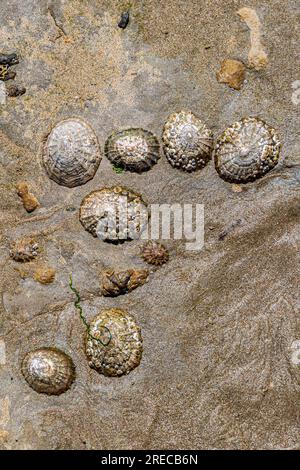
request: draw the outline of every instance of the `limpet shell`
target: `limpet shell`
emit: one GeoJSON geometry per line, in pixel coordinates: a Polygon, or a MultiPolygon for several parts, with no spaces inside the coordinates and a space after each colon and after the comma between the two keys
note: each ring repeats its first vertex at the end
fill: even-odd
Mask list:
{"type": "Polygon", "coordinates": [[[250,182],[262,177],[277,165],[280,154],[281,144],[276,131],[259,118],[249,117],[236,122],[226,129],[217,141],[215,152],[215,166],[218,173],[222,179],[231,183],[241,184],[250,182]]]}
{"type": "Polygon", "coordinates": [[[112,308],[113,309],[104,310],[93,319],[90,324],[90,334],[87,334],[86,341],[86,353],[90,367],[95,369],[100,373],[106,376],[119,376],[127,374],[139,365],[141,360],[143,351],[141,329],[136,323],[134,318],[127,312],[123,310],[112,308]],[[103,327],[109,330],[111,338],[108,344],[108,334],[103,327]],[[102,339],[106,346],[91,337],[102,339]]]}
{"type": "Polygon", "coordinates": [[[22,366],[21,368],[23,376],[32,389],[39,393],[44,393],[50,395],[59,395],[65,392],[69,389],[75,378],[75,367],[71,358],[61,350],[54,348],[45,348],[47,347],[37,349],[26,354],[22,362],[22,366]]]}
{"type": "Polygon", "coordinates": [[[94,236],[106,241],[111,241],[116,242],[122,240],[130,240],[138,237],[148,221],[148,212],[147,207],[140,195],[127,188],[115,186],[117,187],[104,188],[92,192],[85,197],[81,204],[79,217],[80,221],[84,228],[94,236]]]}
{"type": "Polygon", "coordinates": [[[126,169],[126,170],[139,173],[149,170],[159,159],[159,143],[155,135],[149,131],[138,128],[136,129],[129,129],[113,133],[107,140],[105,146],[105,155],[115,166],[126,169]]]}
{"type": "Polygon", "coordinates": [[[164,245],[160,243],[155,241],[150,240],[146,242],[145,242],[141,249],[141,257],[149,264],[157,266],[160,266],[166,263],[169,259],[169,253],[167,249],[164,245]]]}
{"type": "Polygon", "coordinates": [[[39,266],[36,270],[34,274],[34,280],[38,282],[45,285],[53,282],[55,278],[55,273],[56,275],[55,269],[49,266],[39,266]]]}
{"type": "Polygon", "coordinates": [[[192,172],[202,168],[206,165],[211,158],[213,147],[213,136],[212,132],[199,118],[189,111],[179,111],[181,112],[171,114],[165,123],[162,138],[164,152],[169,163],[174,167],[188,172],[192,172]]]}
{"type": "Polygon", "coordinates": [[[28,237],[26,237],[15,241],[12,245],[10,251],[10,255],[14,261],[21,262],[29,262],[36,258],[38,252],[39,246],[35,239],[28,237]]]}
{"type": "Polygon", "coordinates": [[[101,161],[101,154],[97,138],[92,128],[86,123],[80,119],[67,119],[58,123],[52,130],[47,139],[44,149],[43,162],[49,178],[53,180],[60,185],[71,187],[75,187],[86,183],[93,178],[101,161]]]}
{"type": "Polygon", "coordinates": [[[149,271],[146,269],[130,269],[123,271],[119,271],[111,269],[103,272],[101,278],[101,287],[100,287],[102,295],[114,297],[120,295],[128,293],[141,286],[147,282],[149,274],[149,271]]]}

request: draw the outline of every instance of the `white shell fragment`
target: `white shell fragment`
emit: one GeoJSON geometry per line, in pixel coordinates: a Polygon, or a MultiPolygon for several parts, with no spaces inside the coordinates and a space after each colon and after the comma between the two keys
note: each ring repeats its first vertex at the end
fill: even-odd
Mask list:
{"type": "Polygon", "coordinates": [[[92,128],[86,123],[80,119],[68,119],[62,121],[55,126],[48,137],[44,149],[43,162],[49,178],[53,180],[60,185],[70,187],[74,187],[82,185],[93,178],[101,161],[101,154],[97,138],[92,128]]]}

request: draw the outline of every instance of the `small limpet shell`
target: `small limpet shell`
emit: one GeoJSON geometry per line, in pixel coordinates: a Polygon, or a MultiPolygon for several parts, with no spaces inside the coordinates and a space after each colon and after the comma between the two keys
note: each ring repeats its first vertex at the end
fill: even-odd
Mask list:
{"type": "Polygon", "coordinates": [[[213,135],[211,130],[197,117],[191,112],[182,111],[170,115],[165,123],[162,138],[164,152],[169,163],[174,167],[189,172],[195,171],[204,167],[211,158],[213,147],[213,135]]]}
{"type": "Polygon", "coordinates": [[[45,168],[50,179],[63,186],[72,187],[82,185],[93,178],[101,161],[101,154],[97,138],[92,128],[86,123],[80,119],[67,119],[60,122],[53,128],[47,139],[44,150],[43,161],[45,168]]]}
{"type": "Polygon", "coordinates": [[[95,369],[100,373],[106,376],[120,376],[128,373],[140,364],[143,350],[141,330],[131,315],[124,310],[112,308],[113,309],[104,310],[93,319],[90,324],[90,334],[87,334],[86,341],[86,353],[90,367],[95,369]],[[105,329],[109,330],[111,339],[108,343],[106,336],[109,336],[105,329]],[[105,345],[91,337],[102,339],[105,345]]]}
{"type": "Polygon", "coordinates": [[[44,393],[50,395],[59,395],[65,392],[69,389],[75,378],[75,367],[71,358],[61,350],[54,348],[40,348],[26,354],[23,360],[21,369],[24,377],[32,389],[39,393],[44,393]]]}
{"type": "Polygon", "coordinates": [[[215,152],[215,167],[221,178],[231,183],[241,184],[250,182],[262,177],[277,165],[280,154],[281,144],[276,131],[259,118],[248,117],[236,122],[226,129],[217,141],[215,152]]]}
{"type": "Polygon", "coordinates": [[[35,239],[28,237],[26,237],[15,241],[12,245],[10,251],[10,255],[14,261],[21,262],[29,262],[36,258],[38,252],[39,246],[35,239]]]}
{"type": "Polygon", "coordinates": [[[105,155],[115,166],[126,169],[126,170],[139,173],[149,170],[159,159],[159,143],[155,135],[149,131],[138,128],[136,129],[129,129],[113,133],[107,140],[105,146],[105,155]]]}
{"type": "Polygon", "coordinates": [[[84,228],[94,236],[106,241],[111,241],[115,242],[123,240],[129,240],[137,238],[147,223],[148,219],[148,212],[147,207],[140,195],[127,188],[115,186],[117,187],[104,188],[92,192],[85,197],[81,204],[79,217],[80,221],[84,228]]]}
{"type": "Polygon", "coordinates": [[[55,273],[56,275],[55,269],[49,266],[39,266],[36,270],[34,274],[34,280],[38,282],[45,285],[53,282],[55,278],[55,273]]]}

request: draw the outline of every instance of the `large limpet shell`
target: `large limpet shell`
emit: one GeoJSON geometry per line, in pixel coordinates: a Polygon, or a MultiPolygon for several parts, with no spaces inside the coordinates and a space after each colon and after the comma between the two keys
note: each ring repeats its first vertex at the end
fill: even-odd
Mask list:
{"type": "Polygon", "coordinates": [[[79,217],[80,221],[84,228],[94,236],[106,241],[111,241],[115,242],[123,240],[129,240],[137,238],[147,223],[148,217],[148,212],[147,207],[140,195],[127,188],[115,186],[117,187],[104,188],[92,192],[85,197],[81,204],[79,217]]]}
{"type": "Polygon", "coordinates": [[[86,123],[80,119],[67,119],[60,122],[54,127],[49,135],[45,145],[43,159],[45,168],[50,179],[63,186],[72,187],[82,185],[93,178],[101,161],[101,154],[97,138],[92,128],[86,123]]]}
{"type": "Polygon", "coordinates": [[[192,112],[180,111],[181,112],[171,114],[165,123],[162,138],[164,152],[169,163],[174,167],[185,171],[190,172],[203,168],[211,158],[213,147],[213,135],[211,130],[197,117],[192,112]]]}
{"type": "Polygon", "coordinates": [[[27,262],[31,261],[37,257],[38,253],[39,246],[35,239],[30,237],[27,237],[14,241],[10,250],[10,255],[15,261],[20,262],[27,262]]]}
{"type": "Polygon", "coordinates": [[[37,349],[26,354],[22,362],[22,372],[25,379],[32,389],[39,393],[43,393],[51,395],[59,395],[65,392],[69,389],[75,378],[75,367],[71,358],[61,350],[54,348],[45,348],[47,347],[37,349]]]}
{"type": "Polygon", "coordinates": [[[149,264],[155,265],[156,266],[160,266],[166,263],[169,259],[169,253],[166,247],[162,244],[156,241],[150,240],[146,242],[145,242],[141,249],[141,257],[149,264]]]}
{"type": "Polygon", "coordinates": [[[143,351],[141,329],[136,323],[134,318],[127,312],[120,309],[113,308],[103,311],[94,318],[90,324],[90,334],[87,334],[86,341],[86,353],[90,367],[95,369],[102,374],[106,376],[120,376],[128,373],[140,364],[143,351]],[[103,345],[96,338],[102,339],[103,345]],[[110,341],[109,341],[108,330],[110,334],[110,341]]]}
{"type": "Polygon", "coordinates": [[[124,271],[120,271],[112,269],[110,269],[102,272],[100,288],[102,295],[114,297],[128,293],[134,290],[138,287],[144,285],[148,281],[149,271],[144,269],[128,269],[124,271]]]}
{"type": "Polygon", "coordinates": [[[150,131],[139,128],[134,128],[113,133],[107,140],[105,146],[105,154],[110,161],[116,166],[131,171],[140,173],[148,170],[159,160],[159,143],[156,137],[150,131]]]}
{"type": "Polygon", "coordinates": [[[226,129],[217,141],[215,152],[215,167],[221,178],[229,182],[238,184],[251,182],[263,176],[277,165],[280,154],[281,144],[276,131],[259,118],[248,117],[236,122],[226,129]]]}

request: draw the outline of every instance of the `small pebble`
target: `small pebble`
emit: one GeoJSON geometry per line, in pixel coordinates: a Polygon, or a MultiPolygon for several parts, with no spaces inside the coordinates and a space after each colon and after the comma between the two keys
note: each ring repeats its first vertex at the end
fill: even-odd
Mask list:
{"type": "Polygon", "coordinates": [[[7,65],[0,64],[0,80],[5,81],[9,80],[13,80],[16,76],[16,72],[9,70],[9,66],[7,65]]]}

